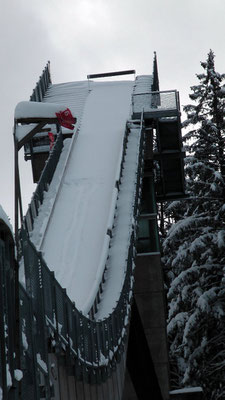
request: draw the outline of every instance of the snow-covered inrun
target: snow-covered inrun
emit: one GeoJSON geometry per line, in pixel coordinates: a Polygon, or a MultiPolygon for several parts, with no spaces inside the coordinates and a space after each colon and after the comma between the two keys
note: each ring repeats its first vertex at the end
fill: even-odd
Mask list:
{"type": "MultiPolygon", "coordinates": [[[[68,139],[62,155],[65,161],[61,162],[62,168],[57,168],[51,185],[35,222],[33,234],[31,238],[35,245],[40,248],[49,268],[54,271],[57,281],[65,288],[70,299],[75,302],[77,308],[86,314],[91,303],[96,296],[105,266],[104,255],[109,242],[109,237],[107,233],[109,222],[112,218],[112,200],[115,196],[115,186],[126,124],[131,112],[131,97],[134,83],[129,81],[121,81],[117,82],[92,82],[91,91],[86,98],[83,114],[79,119],[79,133],[74,135],[72,139],[68,139]],[[92,300],[89,293],[93,293],[92,300]],[[45,226],[41,231],[40,226],[45,226]]],[[[70,104],[67,104],[76,118],[77,116],[70,104]]],[[[56,94],[56,100],[61,101],[56,94]]]]}

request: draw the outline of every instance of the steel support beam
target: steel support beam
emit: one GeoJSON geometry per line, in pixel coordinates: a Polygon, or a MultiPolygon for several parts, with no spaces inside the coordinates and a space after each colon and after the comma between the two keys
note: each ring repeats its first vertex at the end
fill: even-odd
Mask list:
{"type": "Polygon", "coordinates": [[[129,372],[136,393],[139,400],[163,400],[157,376],[155,371],[154,366],[147,341],[142,323],[136,303],[135,299],[134,299],[132,307],[128,345],[127,356],[127,368],[129,372]]]}

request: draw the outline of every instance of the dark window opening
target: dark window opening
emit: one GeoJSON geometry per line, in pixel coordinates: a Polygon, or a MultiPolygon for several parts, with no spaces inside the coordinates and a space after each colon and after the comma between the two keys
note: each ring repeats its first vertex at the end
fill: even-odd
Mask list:
{"type": "Polygon", "coordinates": [[[138,236],[137,249],[138,253],[142,253],[157,252],[159,251],[158,230],[157,225],[157,219],[140,218],[139,223],[139,231],[138,236]]]}

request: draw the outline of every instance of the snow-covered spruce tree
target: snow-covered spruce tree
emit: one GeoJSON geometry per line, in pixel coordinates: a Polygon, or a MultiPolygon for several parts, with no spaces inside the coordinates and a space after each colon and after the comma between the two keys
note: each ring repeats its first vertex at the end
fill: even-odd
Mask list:
{"type": "Polygon", "coordinates": [[[197,76],[199,84],[192,87],[190,97],[195,103],[184,107],[188,119],[184,123],[187,132],[184,136],[187,155],[185,169],[187,188],[189,199],[171,203],[167,209],[167,213],[176,221],[169,230],[163,244],[165,269],[169,283],[168,292],[168,336],[170,345],[171,375],[174,388],[188,386],[203,386],[206,400],[225,399],[225,203],[225,125],[224,121],[225,99],[225,89],[223,82],[225,75],[221,75],[215,71],[213,51],[209,51],[207,61],[200,64],[205,71],[197,76]]]}

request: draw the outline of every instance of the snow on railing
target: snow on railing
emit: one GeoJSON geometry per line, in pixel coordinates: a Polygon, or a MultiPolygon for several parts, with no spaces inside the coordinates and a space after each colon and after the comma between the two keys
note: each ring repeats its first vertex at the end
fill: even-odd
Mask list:
{"type": "MultiPolygon", "coordinates": [[[[63,137],[60,132],[60,136],[62,136],[62,146],[59,154],[56,148],[56,154],[53,154],[55,146],[53,147],[52,154],[54,166],[54,171],[52,170],[50,158],[51,154],[49,158],[46,163],[45,169],[43,171],[34,194],[32,200],[36,197],[38,197],[39,191],[38,189],[40,181],[43,181],[43,185],[41,185],[40,190],[44,187],[44,192],[50,192],[51,202],[51,207],[45,217],[41,222],[41,226],[42,227],[38,226],[39,238],[37,242],[35,242],[38,249],[40,249],[50,222],[61,187],[61,183],[63,180],[66,171],[67,165],[72,149],[76,142],[79,134],[79,127],[72,137],[69,144],[63,141],[63,137]],[[52,190],[50,184],[55,177],[54,174],[56,168],[58,168],[58,163],[60,164],[59,167],[60,173],[56,173],[56,182],[53,183],[53,187],[52,190]],[[64,157],[62,154],[65,149],[64,157]]],[[[39,207],[40,207],[44,200],[44,198],[42,198],[41,202],[35,202],[35,204],[37,211],[32,214],[32,209],[31,212],[31,217],[33,217],[33,222],[30,230],[32,240],[33,230],[37,231],[37,227],[34,226],[34,219],[38,214],[39,207]]],[[[31,208],[31,205],[28,207],[31,208]]]]}
{"type": "Polygon", "coordinates": [[[24,219],[26,228],[28,232],[32,232],[33,228],[34,221],[38,214],[39,207],[43,203],[44,197],[44,192],[47,192],[52,179],[58,162],[63,146],[63,140],[62,133],[58,133],[57,139],[51,152],[50,153],[48,161],[45,166],[43,170],[35,191],[32,197],[31,202],[28,207],[28,209],[24,219]]]}

